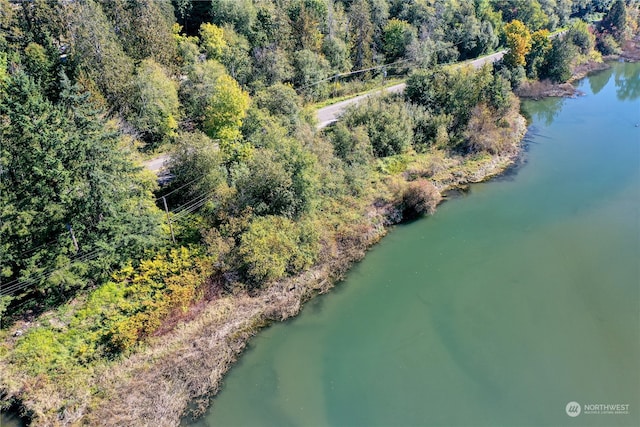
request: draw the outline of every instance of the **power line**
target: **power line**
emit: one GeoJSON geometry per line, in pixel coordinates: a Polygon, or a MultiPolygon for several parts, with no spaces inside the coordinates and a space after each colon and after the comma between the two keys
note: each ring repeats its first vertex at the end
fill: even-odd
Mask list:
{"type": "MultiPolygon", "coordinates": [[[[409,62],[416,62],[429,56],[437,53],[447,48],[443,47],[442,48],[436,49],[428,55],[419,56],[414,58],[407,58],[390,63],[383,64],[367,68],[342,73],[338,73],[328,77],[306,85],[299,88],[300,90],[328,81],[339,78],[374,70],[397,65],[402,63],[409,62]]],[[[442,65],[448,65],[454,63],[458,63],[458,61],[453,61],[446,63],[442,63],[442,65]]],[[[482,58],[479,57],[475,59],[482,58]]]]}
{"type": "Polygon", "coordinates": [[[193,205],[201,201],[201,200],[205,200],[209,197],[215,194],[215,189],[211,191],[203,194],[187,202],[173,210],[171,212],[177,215],[181,214],[186,210],[190,209],[193,205]]]}
{"type": "Polygon", "coordinates": [[[182,189],[198,180],[204,176],[204,174],[200,176],[195,178],[179,187],[155,199],[157,201],[174,193],[182,189]]]}
{"type": "Polygon", "coordinates": [[[54,273],[70,266],[75,263],[86,262],[94,259],[100,256],[100,255],[107,250],[103,248],[98,248],[70,260],[67,264],[41,271],[25,279],[16,279],[0,286],[0,295],[9,295],[34,284],[41,280],[50,278],[54,273]]]}
{"type": "Polygon", "coordinates": [[[206,203],[212,199],[208,197],[196,203],[189,209],[183,211],[174,218],[174,221],[179,221],[185,218],[190,214],[194,212],[201,207],[206,203]]]}
{"type": "Polygon", "coordinates": [[[54,273],[72,265],[77,262],[86,262],[99,257],[104,250],[96,250],[91,253],[86,255],[81,258],[72,260],[63,266],[52,268],[38,273],[33,276],[23,280],[18,281],[12,285],[8,286],[3,286],[0,291],[0,295],[9,295],[34,284],[39,281],[49,279],[54,273]]]}
{"type": "Polygon", "coordinates": [[[420,58],[410,59],[408,58],[391,63],[379,65],[367,68],[343,73],[338,73],[331,76],[306,85],[299,88],[301,90],[335,79],[365,72],[383,68],[393,66],[401,63],[413,61],[416,61],[420,58]]]}
{"type": "MultiPolygon", "coordinates": [[[[77,263],[87,262],[97,258],[109,250],[105,248],[95,248],[94,250],[79,254],[63,266],[58,266],[40,271],[24,279],[15,279],[7,283],[0,284],[0,296],[6,296],[33,285],[39,281],[49,279],[54,273],[77,263]]],[[[214,189],[210,191],[200,194],[184,203],[170,212],[175,216],[168,220],[179,221],[185,218],[190,214],[196,211],[206,203],[212,199],[216,192],[214,189]]],[[[63,233],[55,239],[30,250],[32,251],[50,244],[57,241],[67,233],[63,233]]],[[[200,178],[197,178],[172,191],[172,193],[181,189],[200,178]]]]}
{"type": "MultiPolygon", "coordinates": [[[[413,58],[408,58],[389,63],[379,65],[363,69],[351,71],[350,72],[338,73],[328,77],[306,85],[299,88],[301,90],[335,79],[374,70],[393,66],[407,62],[416,62],[429,56],[447,49],[443,46],[442,48],[436,49],[428,55],[425,55],[413,58]]],[[[463,64],[467,61],[471,61],[483,58],[493,54],[487,54],[485,55],[463,61],[453,61],[441,63],[439,65],[463,64]]],[[[454,44],[454,46],[458,46],[461,42],[454,44]]],[[[498,53],[503,51],[498,51],[498,53]]]]}
{"type": "Polygon", "coordinates": [[[52,243],[56,242],[62,237],[66,235],[68,233],[61,233],[61,234],[54,238],[31,249],[23,251],[22,253],[18,254],[18,256],[21,256],[35,251],[51,244],[52,243]]]}

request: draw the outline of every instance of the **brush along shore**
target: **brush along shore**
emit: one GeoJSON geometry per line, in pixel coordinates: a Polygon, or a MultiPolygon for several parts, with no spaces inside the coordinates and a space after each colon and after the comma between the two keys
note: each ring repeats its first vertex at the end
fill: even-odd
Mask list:
{"type": "MultiPolygon", "coordinates": [[[[328,292],[343,277],[351,265],[364,257],[367,250],[384,236],[392,225],[407,217],[406,202],[419,206],[414,213],[431,212],[446,191],[486,180],[503,172],[517,160],[521,151],[521,141],[526,131],[526,121],[519,113],[519,105],[516,101],[502,126],[480,129],[486,134],[482,137],[502,141],[501,154],[458,155],[436,150],[427,154],[414,153],[406,156],[404,172],[385,177],[380,193],[353,224],[349,233],[327,247],[325,261],[294,277],[276,282],[263,289],[213,294],[194,305],[176,321],[153,336],[126,356],[80,369],[67,381],[54,382],[29,373],[10,363],[8,358],[0,358],[4,402],[19,402],[23,414],[32,420],[32,425],[43,426],[95,425],[108,426],[176,426],[188,412],[192,415],[202,413],[219,390],[224,376],[242,352],[250,338],[266,325],[296,316],[305,302],[317,295],[328,292]]],[[[18,338],[13,336],[22,325],[18,325],[5,332],[3,351],[6,355],[18,338]]]]}

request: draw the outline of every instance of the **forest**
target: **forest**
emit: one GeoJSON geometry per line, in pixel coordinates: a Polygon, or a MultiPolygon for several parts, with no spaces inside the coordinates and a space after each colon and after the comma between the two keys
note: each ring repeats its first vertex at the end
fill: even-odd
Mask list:
{"type": "Polygon", "coordinates": [[[29,416],[43,423],[65,411],[89,412],[107,393],[79,398],[97,372],[119,363],[150,345],[150,340],[197,316],[197,307],[217,299],[254,297],[278,283],[322,266],[334,280],[391,224],[434,212],[444,189],[483,174],[488,164],[506,164],[516,158],[525,128],[515,91],[525,82],[543,80],[561,84],[572,78],[575,68],[617,54],[638,31],[640,13],[636,2],[619,0],[134,0],[22,1],[0,0],[0,313],[2,320],[1,367],[13,375],[0,383],[2,407],[29,400],[29,416]],[[349,108],[335,125],[317,130],[316,106],[382,86],[390,82],[406,81],[405,93],[374,97],[349,108]],[[477,69],[464,66],[464,61],[506,49],[504,59],[477,69]],[[167,154],[168,168],[162,180],[144,167],[144,161],[167,154]]]}

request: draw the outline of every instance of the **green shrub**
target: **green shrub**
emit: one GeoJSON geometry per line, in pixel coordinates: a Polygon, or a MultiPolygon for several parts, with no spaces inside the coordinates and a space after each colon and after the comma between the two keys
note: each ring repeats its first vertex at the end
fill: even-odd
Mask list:
{"type": "Polygon", "coordinates": [[[378,170],[385,174],[389,174],[394,175],[405,171],[407,167],[408,161],[407,156],[400,155],[383,158],[378,160],[378,170]]]}
{"type": "Polygon", "coordinates": [[[253,98],[255,103],[258,108],[265,109],[271,115],[280,120],[290,133],[294,131],[301,121],[300,117],[302,101],[292,86],[280,83],[274,85],[257,92],[253,98]]]}
{"type": "Polygon", "coordinates": [[[144,261],[137,267],[127,266],[115,273],[109,282],[93,291],[84,303],[71,305],[58,310],[59,319],[46,325],[33,328],[17,341],[10,356],[13,362],[34,375],[45,374],[53,378],[66,375],[70,381],[76,370],[83,369],[92,361],[111,358],[116,354],[129,350],[147,336],[155,332],[170,313],[184,311],[197,298],[209,272],[209,263],[195,250],[180,248],[144,261]],[[73,312],[68,316],[65,311],[73,312]]]}
{"type": "Polygon", "coordinates": [[[330,128],[328,135],[334,148],[335,154],[349,165],[358,164],[366,164],[372,160],[373,154],[371,145],[367,130],[364,126],[360,126],[350,129],[342,122],[339,122],[330,128]]]}
{"type": "Polygon", "coordinates": [[[290,140],[284,140],[278,151],[266,149],[257,150],[253,158],[248,161],[246,165],[241,165],[234,171],[236,187],[238,191],[238,202],[241,208],[251,207],[257,215],[281,215],[293,218],[311,210],[315,202],[316,180],[314,169],[314,157],[307,151],[302,149],[298,141],[290,140]]]}
{"type": "Polygon", "coordinates": [[[318,235],[313,224],[297,224],[286,218],[278,216],[266,216],[254,219],[246,233],[242,234],[239,250],[239,254],[247,276],[252,286],[258,286],[281,278],[289,274],[295,273],[311,266],[317,257],[319,249],[318,235]]]}
{"type": "MultiPolygon", "coordinates": [[[[447,131],[453,136],[460,134],[468,122],[473,107],[482,101],[500,104],[510,89],[503,79],[493,77],[491,67],[487,66],[479,70],[474,70],[468,67],[455,69],[449,68],[416,71],[408,78],[405,93],[406,100],[423,107],[433,116],[445,115],[450,117],[450,121],[447,131]]],[[[440,127],[422,124],[421,125],[428,136],[421,136],[422,141],[432,139],[433,130],[440,127]]]]}
{"type": "Polygon", "coordinates": [[[436,146],[444,149],[449,143],[449,136],[448,134],[453,122],[452,116],[448,114],[443,114],[431,115],[424,107],[417,106],[413,115],[414,148],[419,152],[425,152],[430,147],[436,146]]]}
{"type": "Polygon", "coordinates": [[[410,147],[413,137],[412,120],[405,105],[401,102],[375,98],[347,110],[344,116],[344,121],[347,126],[352,129],[359,126],[365,126],[375,157],[384,157],[404,153],[410,147]]]}
{"type": "Polygon", "coordinates": [[[596,47],[599,52],[603,55],[612,55],[620,53],[620,47],[618,43],[615,38],[611,35],[606,33],[602,33],[598,35],[596,42],[596,47]]]}
{"type": "Polygon", "coordinates": [[[169,168],[174,178],[165,193],[169,193],[174,189],[181,189],[174,194],[174,206],[209,193],[220,193],[226,186],[227,173],[223,163],[224,158],[217,143],[201,132],[185,132],[179,134],[177,138],[177,145],[169,161],[169,168]]]}

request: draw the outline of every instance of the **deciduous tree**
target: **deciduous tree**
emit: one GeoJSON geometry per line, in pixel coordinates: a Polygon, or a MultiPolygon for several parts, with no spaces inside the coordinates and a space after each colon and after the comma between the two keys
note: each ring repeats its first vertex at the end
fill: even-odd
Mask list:
{"type": "Polygon", "coordinates": [[[212,138],[231,140],[239,137],[239,130],[249,105],[249,96],[225,71],[222,65],[212,60],[208,60],[202,63],[195,64],[187,80],[183,84],[181,92],[188,112],[201,125],[203,130],[212,138]]]}
{"type": "Polygon", "coordinates": [[[384,51],[387,62],[393,62],[405,56],[408,47],[416,37],[416,30],[409,23],[394,18],[389,20],[383,30],[384,44],[384,51]]]}
{"type": "Polygon", "coordinates": [[[506,36],[506,44],[508,51],[504,56],[504,61],[507,66],[514,68],[520,66],[524,66],[526,63],[525,57],[531,48],[531,35],[529,30],[520,20],[515,20],[505,25],[504,29],[506,36]]]}
{"type": "Polygon", "coordinates": [[[179,109],[180,105],[176,85],[169,77],[160,65],[151,59],[145,59],[139,66],[133,82],[131,102],[127,107],[128,111],[128,120],[142,135],[147,142],[153,145],[166,140],[173,135],[177,128],[180,117],[179,109]]]}
{"type": "Polygon", "coordinates": [[[224,36],[223,29],[211,23],[203,23],[200,28],[199,32],[200,36],[201,44],[209,59],[220,60],[227,46],[224,36]]]}

